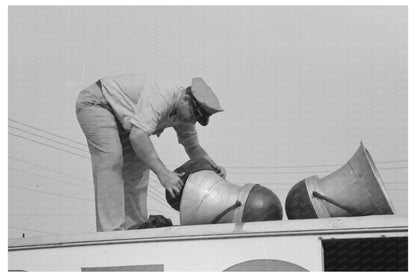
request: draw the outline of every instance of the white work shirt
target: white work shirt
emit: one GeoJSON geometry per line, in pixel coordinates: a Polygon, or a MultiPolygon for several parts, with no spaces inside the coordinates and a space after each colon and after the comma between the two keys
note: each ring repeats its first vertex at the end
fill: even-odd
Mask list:
{"type": "Polygon", "coordinates": [[[102,86],[103,95],[113,109],[117,117],[122,124],[124,129],[129,130],[134,126],[151,135],[155,134],[159,137],[166,127],[174,127],[178,137],[178,142],[186,147],[191,147],[199,144],[197,135],[194,124],[184,123],[177,120],[174,112],[181,95],[186,89],[167,82],[157,82],[148,78],[142,74],[124,74],[100,79],[102,86]]]}

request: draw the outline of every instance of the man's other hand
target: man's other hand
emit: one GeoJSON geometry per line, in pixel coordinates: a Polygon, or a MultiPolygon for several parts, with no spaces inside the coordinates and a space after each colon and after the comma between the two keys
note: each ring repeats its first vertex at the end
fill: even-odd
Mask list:
{"type": "Polygon", "coordinates": [[[159,180],[164,187],[168,191],[172,198],[175,198],[175,196],[179,195],[183,186],[183,183],[180,177],[181,177],[186,173],[176,173],[169,171],[164,172],[161,176],[158,176],[159,180]]]}
{"type": "Polygon", "coordinates": [[[226,177],[226,171],[224,167],[217,165],[214,166],[214,167],[216,171],[216,173],[220,176],[225,179],[226,177]]]}

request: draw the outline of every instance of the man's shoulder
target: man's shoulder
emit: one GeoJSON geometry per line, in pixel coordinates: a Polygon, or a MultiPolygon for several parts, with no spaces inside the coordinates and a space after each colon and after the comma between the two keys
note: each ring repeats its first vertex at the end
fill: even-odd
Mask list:
{"type": "Polygon", "coordinates": [[[156,77],[152,76],[147,76],[146,79],[146,83],[149,83],[157,87],[159,90],[169,92],[177,92],[182,87],[175,82],[167,78],[156,77]]]}
{"type": "Polygon", "coordinates": [[[176,103],[179,98],[182,91],[183,91],[182,87],[171,81],[167,80],[163,80],[159,78],[146,78],[146,80],[144,84],[144,90],[149,96],[154,95],[173,105],[176,103]]]}
{"type": "Polygon", "coordinates": [[[111,75],[101,78],[100,81],[103,82],[109,82],[128,83],[132,82],[135,83],[141,83],[145,81],[146,79],[146,75],[141,73],[127,73],[123,74],[111,75]]]}
{"type": "Polygon", "coordinates": [[[150,74],[140,73],[126,73],[122,74],[112,75],[106,76],[101,78],[100,81],[105,82],[115,82],[123,84],[124,83],[144,83],[151,87],[158,88],[159,90],[172,91],[176,91],[182,87],[172,80],[168,78],[164,78],[156,76],[150,74]]]}

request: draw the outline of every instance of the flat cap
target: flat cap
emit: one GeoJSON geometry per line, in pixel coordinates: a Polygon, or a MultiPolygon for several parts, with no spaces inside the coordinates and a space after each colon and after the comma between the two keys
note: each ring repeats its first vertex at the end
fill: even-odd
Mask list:
{"type": "Polygon", "coordinates": [[[202,116],[196,117],[199,123],[204,126],[208,124],[209,116],[215,113],[223,111],[218,99],[215,95],[212,90],[205,82],[202,78],[198,77],[199,78],[192,78],[191,91],[197,106],[196,108],[200,110],[202,109],[202,116]]]}

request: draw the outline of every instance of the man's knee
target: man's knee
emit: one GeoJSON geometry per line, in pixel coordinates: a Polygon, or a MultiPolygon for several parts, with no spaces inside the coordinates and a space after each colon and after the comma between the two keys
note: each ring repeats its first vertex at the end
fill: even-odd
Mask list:
{"type": "Polygon", "coordinates": [[[102,170],[104,170],[121,171],[123,167],[123,161],[122,154],[120,153],[105,153],[105,155],[100,155],[100,156],[96,161],[96,167],[102,170]]]}

